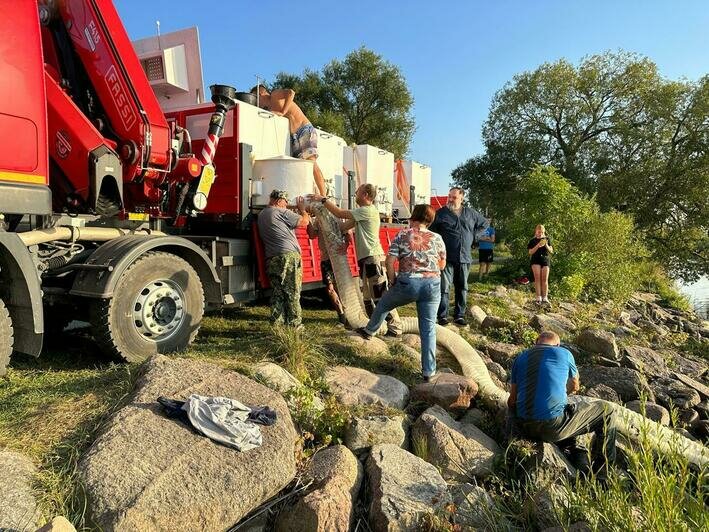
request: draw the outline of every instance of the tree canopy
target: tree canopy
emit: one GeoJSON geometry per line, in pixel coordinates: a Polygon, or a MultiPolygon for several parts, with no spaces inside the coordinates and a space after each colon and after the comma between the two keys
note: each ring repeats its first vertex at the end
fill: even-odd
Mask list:
{"type": "Polygon", "coordinates": [[[536,164],[552,165],[581,192],[595,197],[602,209],[626,211],[633,215],[637,229],[643,233],[655,258],[685,279],[693,279],[709,271],[709,75],[696,82],[666,80],[659,75],[656,65],[647,58],[622,52],[585,57],[577,67],[565,60],[543,64],[535,70],[517,75],[495,95],[488,118],[483,127],[484,153],[468,160],[453,171],[453,180],[468,189],[472,200],[481,206],[488,207],[497,218],[504,220],[513,205],[526,200],[520,194],[520,179],[536,164]]]}
{"type": "Polygon", "coordinates": [[[292,88],[296,93],[296,101],[315,126],[341,136],[349,143],[374,145],[392,152],[398,157],[406,155],[415,130],[415,123],[411,112],[413,100],[405,79],[398,67],[367,48],[362,47],[348,54],[342,61],[335,59],[323,67],[321,72],[306,70],[301,74],[279,73],[272,84],[273,88],[292,88]]]}

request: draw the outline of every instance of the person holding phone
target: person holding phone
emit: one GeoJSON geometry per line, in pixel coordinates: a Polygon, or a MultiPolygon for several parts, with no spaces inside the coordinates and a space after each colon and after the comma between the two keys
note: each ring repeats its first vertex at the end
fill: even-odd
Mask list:
{"type": "Polygon", "coordinates": [[[550,266],[549,258],[553,251],[550,238],[546,234],[544,225],[538,224],[535,229],[535,235],[529,242],[527,247],[531,260],[531,266],[535,282],[536,300],[537,304],[549,303],[548,294],[548,282],[550,266]]]}

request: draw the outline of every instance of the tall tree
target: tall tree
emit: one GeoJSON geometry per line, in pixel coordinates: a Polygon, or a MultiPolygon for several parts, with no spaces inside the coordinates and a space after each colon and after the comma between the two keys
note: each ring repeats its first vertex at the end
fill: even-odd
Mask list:
{"type": "Polygon", "coordinates": [[[348,143],[369,144],[391,151],[398,157],[406,155],[415,130],[415,123],[411,112],[413,99],[403,76],[398,67],[367,48],[361,47],[347,55],[343,61],[335,59],[323,67],[322,72],[307,70],[301,75],[282,73],[278,74],[272,86],[280,88],[291,88],[296,91],[296,100],[314,125],[343,137],[348,143]]]}
{"type": "Polygon", "coordinates": [[[485,153],[465,162],[453,172],[453,180],[469,189],[472,197],[489,204],[494,214],[503,220],[512,206],[525,200],[519,196],[519,178],[535,164],[550,164],[581,191],[597,197],[602,209],[627,210],[633,214],[637,227],[644,233],[656,258],[687,280],[709,272],[709,216],[706,198],[709,193],[709,165],[707,161],[709,146],[709,83],[706,78],[697,83],[668,81],[659,76],[656,65],[647,58],[620,52],[587,57],[577,67],[564,60],[544,64],[535,70],[517,75],[494,96],[489,116],[483,128],[485,153]]]}

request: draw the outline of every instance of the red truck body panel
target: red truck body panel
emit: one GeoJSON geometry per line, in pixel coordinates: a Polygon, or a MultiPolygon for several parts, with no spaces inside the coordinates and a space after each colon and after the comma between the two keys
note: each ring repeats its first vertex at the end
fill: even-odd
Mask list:
{"type": "Polygon", "coordinates": [[[0,62],[3,66],[0,84],[0,147],[0,181],[40,185],[48,185],[48,168],[45,85],[44,77],[41,34],[37,13],[37,5],[33,2],[18,2],[14,0],[0,0],[0,33],[3,43],[0,47],[0,62]]]}

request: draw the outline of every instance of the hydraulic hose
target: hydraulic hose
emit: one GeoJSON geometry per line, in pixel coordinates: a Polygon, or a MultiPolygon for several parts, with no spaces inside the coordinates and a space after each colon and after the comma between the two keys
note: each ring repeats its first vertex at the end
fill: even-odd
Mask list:
{"type": "Polygon", "coordinates": [[[139,230],[133,230],[117,228],[95,227],[73,227],[61,226],[47,229],[39,229],[21,233],[17,233],[17,235],[27,247],[52,241],[108,241],[125,235],[164,236],[165,234],[157,231],[139,230]]]}
{"type": "MultiPolygon", "coordinates": [[[[697,466],[709,465],[709,451],[705,446],[620,405],[604,401],[608,408],[615,411],[618,431],[633,441],[644,439],[658,452],[665,454],[679,453],[691,463],[697,466]]],[[[325,243],[331,262],[337,284],[339,296],[344,308],[346,319],[352,327],[364,327],[368,321],[357,279],[352,277],[347,258],[345,242],[339,228],[339,221],[325,208],[320,205],[313,205],[320,227],[320,238],[324,238],[325,243]]],[[[485,405],[495,409],[507,409],[506,402],[509,396],[508,392],[500,388],[493,382],[481,356],[469,343],[454,331],[437,325],[437,345],[444,347],[455,357],[461,367],[463,375],[474,380],[479,388],[479,396],[485,405]]],[[[418,333],[418,322],[416,318],[402,318],[403,333],[418,333]]],[[[572,401],[593,401],[598,399],[583,397],[573,397],[572,401]]]]}

